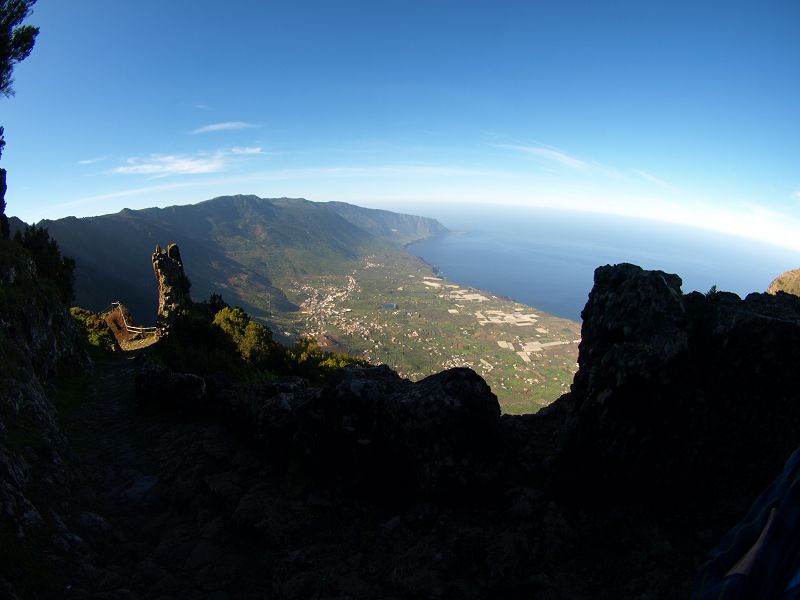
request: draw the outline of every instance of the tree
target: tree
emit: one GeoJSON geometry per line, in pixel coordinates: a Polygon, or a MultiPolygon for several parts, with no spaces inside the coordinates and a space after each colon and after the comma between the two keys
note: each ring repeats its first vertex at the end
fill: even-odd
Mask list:
{"type": "Polygon", "coordinates": [[[227,334],[243,359],[250,364],[259,365],[264,365],[268,363],[271,357],[274,344],[269,328],[259,323],[252,321],[245,311],[240,308],[225,307],[216,313],[213,323],[227,334]]]}
{"type": "Polygon", "coordinates": [[[61,299],[65,304],[69,304],[74,298],[75,262],[71,257],[62,256],[57,242],[50,238],[48,229],[31,225],[22,232],[17,231],[14,240],[25,249],[31,257],[36,267],[37,276],[48,279],[55,285],[61,299]]]}
{"type": "Polygon", "coordinates": [[[224,300],[220,293],[213,292],[209,297],[206,303],[207,303],[212,314],[214,315],[221,310],[225,308],[231,308],[224,300]]]}
{"type": "MultiPolygon", "coordinates": [[[[22,21],[28,16],[36,0],[0,0],[0,96],[10,97],[14,95],[13,84],[13,69],[15,64],[25,59],[32,51],[39,28],[29,25],[21,25],[22,21]]],[[[10,231],[8,221],[5,212],[6,171],[0,168],[0,238],[8,240],[10,231]]],[[[4,130],[0,125],[0,158],[5,145],[4,130]]]]}
{"type": "Polygon", "coordinates": [[[22,21],[28,16],[36,0],[0,0],[0,95],[8,97],[14,95],[12,73],[15,64],[25,59],[32,51],[39,28],[29,25],[21,25],[22,21]]]}
{"type": "MultiPolygon", "coordinates": [[[[5,200],[5,194],[7,189],[6,178],[6,171],[0,167],[0,239],[8,239],[10,236],[10,226],[7,218],[5,214],[5,209],[6,205],[5,200]]],[[[0,154],[4,143],[2,139],[3,128],[0,126],[0,154]]]]}

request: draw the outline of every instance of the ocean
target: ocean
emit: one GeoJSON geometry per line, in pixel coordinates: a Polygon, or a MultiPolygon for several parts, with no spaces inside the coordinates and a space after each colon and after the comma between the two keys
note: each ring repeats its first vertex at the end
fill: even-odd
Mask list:
{"type": "Polygon", "coordinates": [[[800,267],[800,253],[763,243],[695,228],[622,217],[535,208],[465,206],[461,207],[429,205],[414,212],[437,219],[453,233],[413,243],[407,249],[439,269],[442,275],[455,282],[505,296],[555,315],[578,321],[593,283],[593,273],[596,266],[626,262],[679,275],[683,281],[683,291],[707,292],[712,286],[744,296],[751,292],[763,292],[775,277],[786,270],[800,267]]]}

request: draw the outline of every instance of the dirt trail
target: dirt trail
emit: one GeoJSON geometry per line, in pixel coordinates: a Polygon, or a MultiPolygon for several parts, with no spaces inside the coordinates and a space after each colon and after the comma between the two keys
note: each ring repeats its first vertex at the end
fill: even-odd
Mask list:
{"type": "Polygon", "coordinates": [[[238,449],[239,445],[214,423],[138,413],[135,402],[134,384],[137,367],[136,353],[126,353],[99,367],[85,402],[74,413],[66,426],[70,440],[72,465],[77,477],[70,503],[70,526],[84,542],[85,561],[68,597],[83,598],[229,598],[262,597],[256,590],[264,587],[260,546],[233,534],[225,515],[230,515],[230,507],[225,507],[225,485],[233,485],[242,475],[234,471],[258,466],[238,449]]]}

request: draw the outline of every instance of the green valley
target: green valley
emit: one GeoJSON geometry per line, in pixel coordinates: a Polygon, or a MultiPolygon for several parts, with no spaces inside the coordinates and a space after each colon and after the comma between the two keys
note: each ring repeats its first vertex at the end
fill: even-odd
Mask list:
{"type": "Polygon", "coordinates": [[[314,337],[323,349],[349,353],[376,363],[385,363],[413,381],[453,366],[469,366],[487,379],[506,413],[533,412],[568,391],[575,370],[581,325],[479,290],[470,289],[438,277],[429,265],[402,249],[404,244],[448,231],[433,219],[333,202],[321,203],[298,199],[266,199],[253,196],[226,196],[191,205],[147,209],[81,219],[71,218],[42,222],[65,253],[76,260],[77,304],[99,312],[115,301],[122,301],[142,324],[150,324],[155,315],[157,297],[149,258],[155,245],[176,242],[180,246],[195,300],[217,294],[273,328],[276,338],[290,344],[300,337],[314,337]]]}
{"type": "Polygon", "coordinates": [[[345,275],[313,277],[290,282],[286,295],[301,308],[297,313],[275,314],[275,323],[285,336],[313,336],[323,348],[360,356],[373,363],[385,363],[409,379],[416,380],[450,367],[468,366],[484,377],[498,397],[503,411],[509,413],[533,412],[548,404],[567,391],[576,369],[580,324],[552,316],[516,302],[437,277],[425,262],[405,252],[389,251],[364,257],[355,269],[345,275]]]}

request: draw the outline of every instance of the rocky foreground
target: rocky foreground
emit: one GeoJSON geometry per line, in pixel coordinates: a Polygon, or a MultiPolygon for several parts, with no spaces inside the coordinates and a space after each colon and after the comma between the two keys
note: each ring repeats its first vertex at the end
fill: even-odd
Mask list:
{"type": "MultiPolygon", "coordinates": [[[[536,415],[501,416],[496,398],[482,379],[469,369],[453,369],[412,384],[385,367],[348,367],[320,388],[296,377],[245,386],[171,371],[149,362],[145,353],[101,367],[90,394],[68,420],[64,484],[37,513],[56,514],[61,525],[36,558],[53,580],[47,584],[20,579],[35,566],[0,567],[7,595],[32,597],[136,598],[687,598],[698,567],[720,538],[743,514],[800,442],[797,363],[800,358],[800,298],[787,295],[680,294],[680,277],[627,265],[598,268],[584,317],[578,372],[570,392],[536,415]]],[[[6,506],[3,518],[26,536],[37,536],[37,526],[6,506]]]]}

